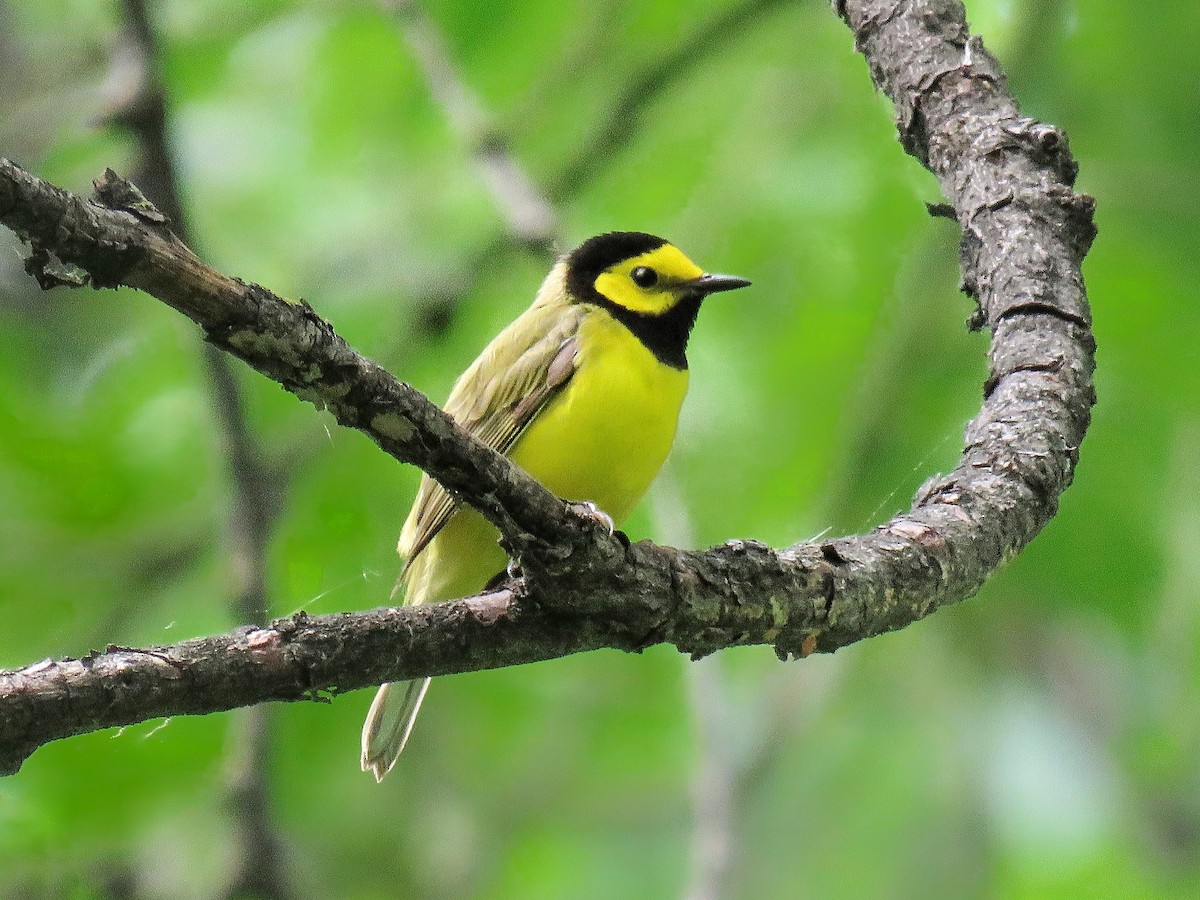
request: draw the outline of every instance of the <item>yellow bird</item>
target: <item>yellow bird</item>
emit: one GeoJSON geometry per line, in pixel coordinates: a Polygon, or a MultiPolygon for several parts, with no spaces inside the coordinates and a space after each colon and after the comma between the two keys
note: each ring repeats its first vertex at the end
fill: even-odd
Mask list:
{"type": "MultiPolygon", "coordinates": [[[[559,497],[590,502],[619,525],[639,503],[669,453],[688,382],[686,347],[702,301],[709,294],[748,286],[747,279],[706,273],[668,241],[642,232],[614,232],[593,237],[555,263],[530,308],[499,334],[456,382],[444,410],[475,437],[513,460],[559,497]]],[[[507,563],[495,529],[471,508],[461,507],[426,474],[401,533],[398,549],[405,562],[396,588],[404,587],[406,605],[436,602],[477,594],[507,563]]],[[[381,686],[362,729],[362,768],[382,780],[403,750],[430,682],[427,678],[381,686]]]]}

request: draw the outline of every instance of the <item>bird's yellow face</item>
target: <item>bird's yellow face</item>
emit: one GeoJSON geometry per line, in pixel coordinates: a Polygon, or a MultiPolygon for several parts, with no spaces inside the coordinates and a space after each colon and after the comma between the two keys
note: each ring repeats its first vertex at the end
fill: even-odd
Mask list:
{"type": "Polygon", "coordinates": [[[594,287],[598,293],[612,302],[633,312],[645,315],[660,315],[671,309],[688,294],[695,292],[697,282],[705,272],[672,244],[665,243],[658,247],[608,267],[595,278],[594,287]]]}
{"type": "Polygon", "coordinates": [[[598,306],[616,320],[663,364],[676,369],[686,369],[686,346],[702,302],[709,294],[745,287],[750,282],[741,278],[706,273],[673,245],[659,237],[639,232],[610,232],[589,239],[563,258],[565,294],[569,302],[598,306]]]}

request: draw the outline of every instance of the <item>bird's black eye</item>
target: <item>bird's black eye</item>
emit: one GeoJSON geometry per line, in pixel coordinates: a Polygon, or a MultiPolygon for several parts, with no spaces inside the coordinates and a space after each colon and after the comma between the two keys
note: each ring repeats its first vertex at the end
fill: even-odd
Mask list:
{"type": "Polygon", "coordinates": [[[658,280],[658,274],[654,269],[642,266],[633,269],[631,273],[632,280],[639,286],[643,288],[649,288],[655,285],[658,280]]]}

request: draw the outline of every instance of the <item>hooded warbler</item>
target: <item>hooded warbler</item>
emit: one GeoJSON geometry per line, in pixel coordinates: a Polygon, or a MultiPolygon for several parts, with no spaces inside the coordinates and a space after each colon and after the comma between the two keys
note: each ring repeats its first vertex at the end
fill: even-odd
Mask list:
{"type": "MultiPolygon", "coordinates": [[[[632,512],[660,469],[671,446],[688,381],[686,346],[703,299],[710,294],[748,286],[747,279],[706,273],[667,240],[640,232],[615,232],[594,236],[556,262],[529,308],[495,338],[456,382],[444,410],[475,437],[513,460],[558,496],[586,502],[618,524],[632,512]]],[[[473,595],[505,568],[506,556],[497,543],[498,532],[471,508],[461,507],[426,474],[400,536],[398,550],[405,562],[396,588],[404,588],[406,604],[423,604],[473,595]]],[[[431,679],[384,684],[376,695],[363,728],[361,765],[379,780],[390,771],[407,740],[431,679]]]]}

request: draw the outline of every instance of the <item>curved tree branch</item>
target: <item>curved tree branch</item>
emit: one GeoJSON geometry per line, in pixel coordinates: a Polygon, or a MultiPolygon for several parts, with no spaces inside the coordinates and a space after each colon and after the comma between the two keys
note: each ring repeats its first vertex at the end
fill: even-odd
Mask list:
{"type": "Polygon", "coordinates": [[[524,663],[602,647],[633,650],[664,641],[697,656],[736,644],[772,644],[781,657],[828,651],[907,624],[974,593],[993,570],[1019,552],[1049,520],[1071,479],[1090,416],[1094,343],[1080,265],[1093,237],[1092,200],[1071,190],[1075,166],[1061,132],[1021,116],[994,59],[967,32],[963,7],[955,0],[844,0],[835,6],[853,30],[876,83],[895,103],[902,144],[937,175],[961,225],[964,287],[979,305],[973,322],[993,331],[983,408],[966,429],[964,454],[954,470],[925,483],[910,510],[867,534],[777,549],[739,540],[701,553],[620,541],[574,515],[527,476],[465,435],[420,394],[352,351],[312,309],[212,271],[173,237],[157,215],[111,175],[98,185],[98,201],[84,201],[34,178],[10,163],[0,163],[0,219],[34,246],[29,269],[45,283],[56,282],[49,254],[81,268],[98,287],[126,284],[149,292],[200,322],[212,342],[238,355],[303,398],[328,408],[344,424],[364,431],[396,458],[419,465],[499,526],[524,575],[502,592],[441,605],[280,620],[270,625],[148,650],[113,649],[79,660],[47,661],[0,676],[0,771],[13,772],[36,746],[59,737],[165,715],[208,712],[269,700],[312,698],[386,681],[524,663]]]}

